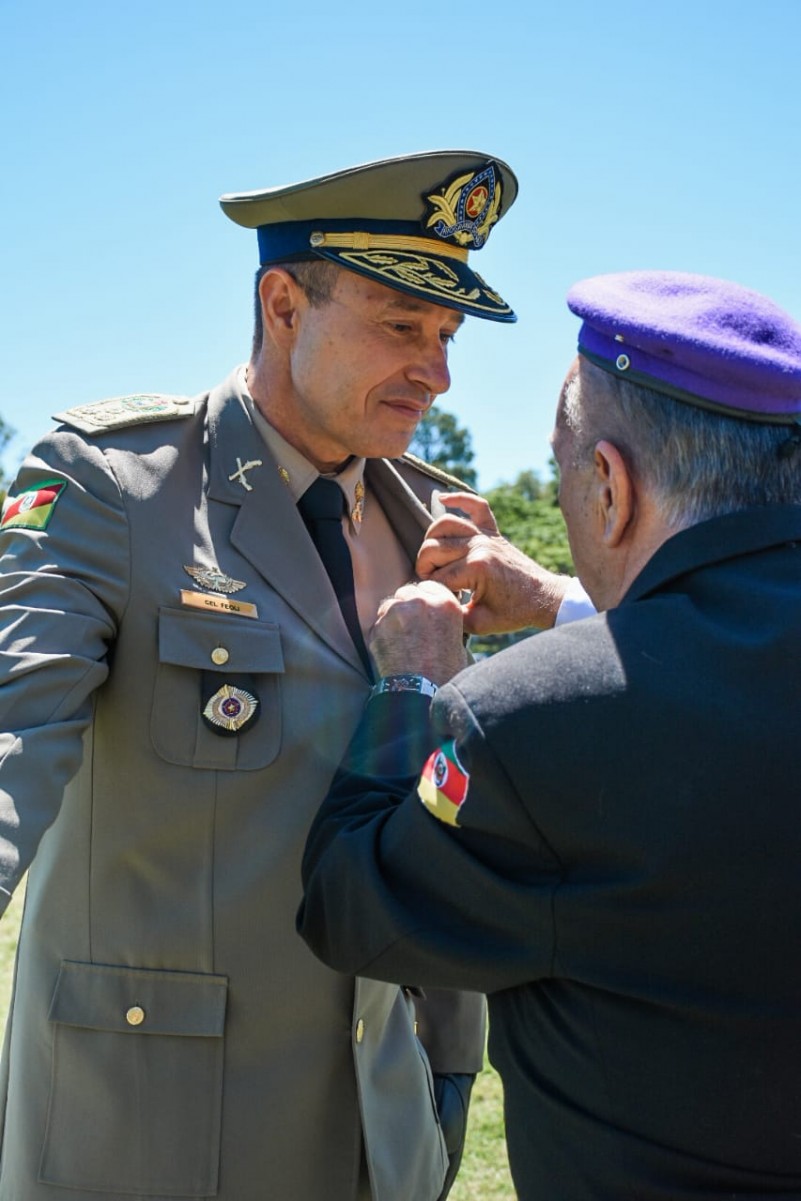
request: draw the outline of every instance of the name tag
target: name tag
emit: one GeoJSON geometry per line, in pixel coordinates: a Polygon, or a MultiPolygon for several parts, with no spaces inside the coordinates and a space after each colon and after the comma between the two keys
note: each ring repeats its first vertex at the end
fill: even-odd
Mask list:
{"type": "Polygon", "coordinates": [[[233,614],[251,618],[258,618],[258,612],[255,604],[236,600],[225,597],[200,593],[181,589],[180,598],[183,605],[229,614],[233,614]]]}

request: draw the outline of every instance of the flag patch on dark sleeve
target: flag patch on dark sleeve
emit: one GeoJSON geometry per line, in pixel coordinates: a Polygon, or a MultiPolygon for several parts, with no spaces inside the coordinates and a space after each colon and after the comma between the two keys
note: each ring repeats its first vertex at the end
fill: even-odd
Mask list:
{"type": "Polygon", "coordinates": [[[467,795],[469,783],[469,774],[459,761],[454,740],[450,740],[434,752],[425,764],[418,786],[418,795],[425,806],[437,819],[447,824],[457,826],[460,809],[467,795]]]}

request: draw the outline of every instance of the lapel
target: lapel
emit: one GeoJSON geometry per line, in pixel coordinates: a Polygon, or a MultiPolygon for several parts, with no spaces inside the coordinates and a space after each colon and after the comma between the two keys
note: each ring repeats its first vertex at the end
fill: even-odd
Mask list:
{"type": "MultiPolygon", "coordinates": [[[[303,624],[309,627],[355,670],[364,676],[364,669],[344,621],[333,588],[273,457],[252,423],[240,397],[235,375],[211,393],[209,400],[209,498],[238,508],[231,530],[231,543],[296,613],[303,624]],[[236,477],[238,462],[255,464],[243,474],[249,489],[236,477]]],[[[366,478],[413,561],[431,517],[387,460],[376,460],[369,463],[366,478]]]]}
{"type": "Polygon", "coordinates": [[[365,476],[368,486],[386,514],[398,539],[414,564],[426,529],[432,520],[430,512],[405,482],[389,460],[383,459],[374,459],[366,461],[365,476]]]}

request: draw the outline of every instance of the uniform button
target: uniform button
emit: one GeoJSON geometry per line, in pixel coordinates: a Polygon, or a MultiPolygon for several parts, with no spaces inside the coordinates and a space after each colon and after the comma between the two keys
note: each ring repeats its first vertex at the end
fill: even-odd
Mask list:
{"type": "Polygon", "coordinates": [[[357,1023],[356,1030],[356,1041],[358,1045],[363,1041],[364,1035],[364,1021],[360,1018],[357,1023]]]}
{"type": "Polygon", "coordinates": [[[126,1013],[126,1020],[130,1026],[139,1026],[145,1021],[145,1011],[140,1005],[134,1005],[129,1008],[126,1013]]]}
{"type": "Polygon", "coordinates": [[[219,666],[223,665],[229,661],[229,652],[224,647],[218,646],[211,652],[211,658],[214,663],[219,666]]]}

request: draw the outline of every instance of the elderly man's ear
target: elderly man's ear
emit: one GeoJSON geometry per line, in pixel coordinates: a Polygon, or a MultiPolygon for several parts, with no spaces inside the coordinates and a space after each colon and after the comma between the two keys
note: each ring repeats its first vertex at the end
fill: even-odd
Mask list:
{"type": "Polygon", "coordinates": [[[632,477],[624,457],[615,445],[608,441],[602,440],[595,445],[594,458],[596,481],[597,508],[602,530],[602,539],[608,550],[618,547],[628,531],[635,514],[635,495],[632,477]]]}

